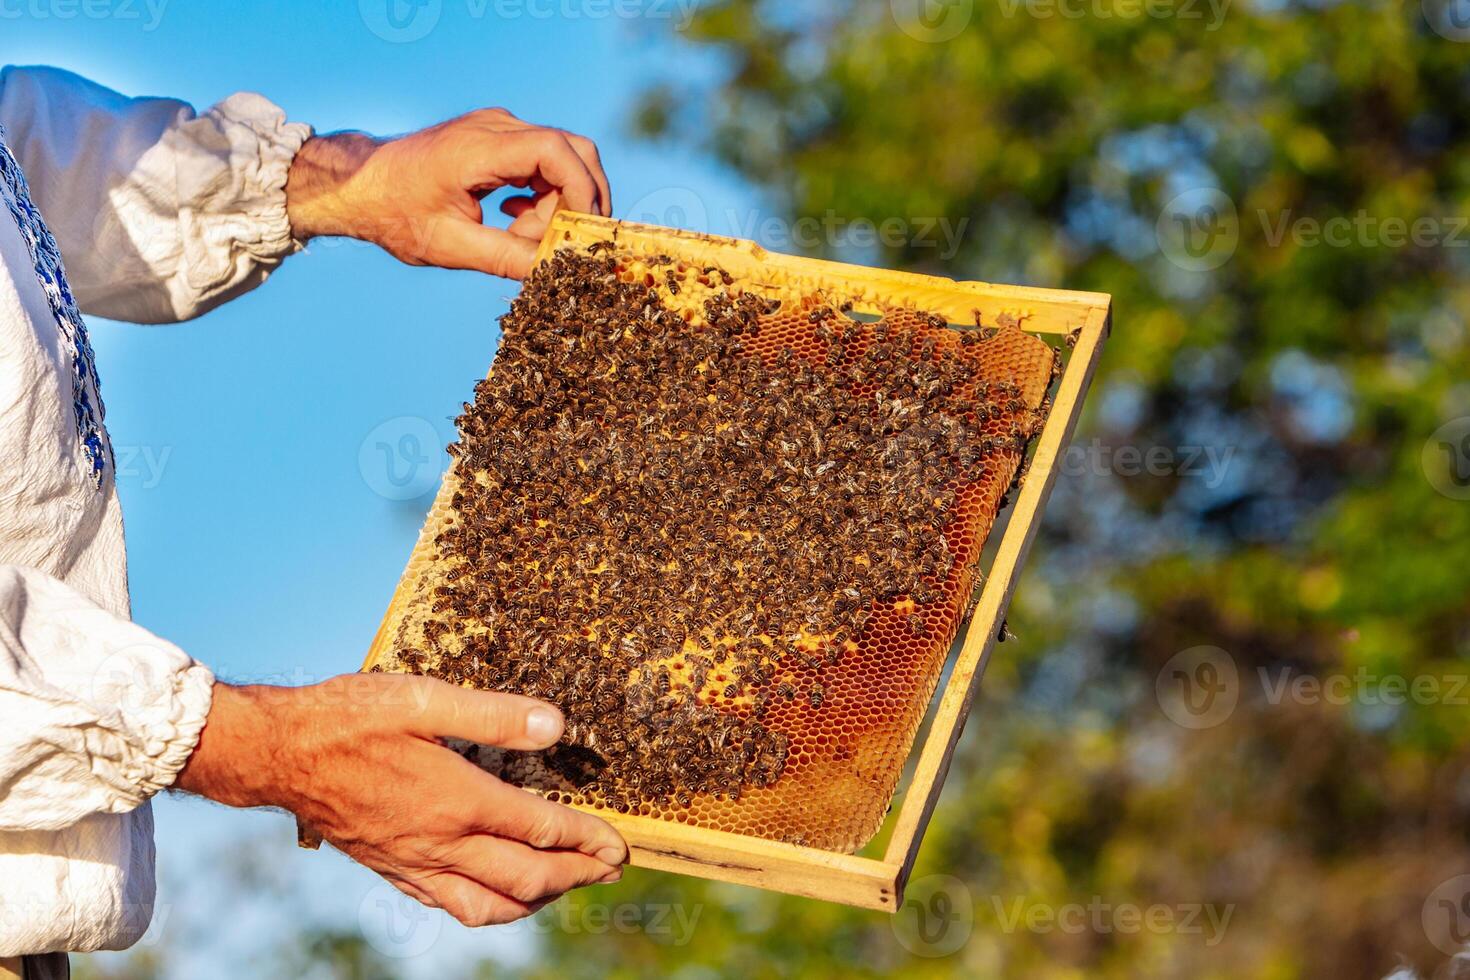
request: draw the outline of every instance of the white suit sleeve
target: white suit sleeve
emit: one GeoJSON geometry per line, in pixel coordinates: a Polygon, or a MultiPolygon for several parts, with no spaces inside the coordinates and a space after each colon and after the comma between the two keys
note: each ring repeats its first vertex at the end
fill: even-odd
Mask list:
{"type": "Polygon", "coordinates": [[[288,123],[281,109],[259,95],[239,93],[200,114],[184,102],[159,98],[128,98],[70,73],[52,68],[8,67],[0,72],[0,124],[29,182],[33,200],[58,241],[78,304],[86,313],[143,323],[175,322],[195,317],[261,284],[286,256],[297,250],[286,215],[285,186],[291,161],[312,132],[307,125],[288,123]]]}
{"type": "Polygon", "coordinates": [[[94,813],[121,813],[132,809],[171,784],[195,747],[211,703],[213,675],[174,646],[138,626],[99,607],[63,583],[35,569],[0,564],[0,778],[0,831],[60,829],[94,813]]]}

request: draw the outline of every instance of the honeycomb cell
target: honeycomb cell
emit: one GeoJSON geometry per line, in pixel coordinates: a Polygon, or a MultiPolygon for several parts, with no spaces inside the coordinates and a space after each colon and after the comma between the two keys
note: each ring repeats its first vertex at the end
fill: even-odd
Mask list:
{"type": "MultiPolygon", "coordinates": [[[[940,531],[955,560],[947,576],[927,579],[939,596],[924,603],[909,597],[872,605],[869,626],[834,667],[814,668],[800,663],[784,670],[770,683],[790,685],[795,695],[771,697],[765,725],[791,739],[785,768],[775,784],[744,788],[737,794],[699,794],[661,807],[584,792],[538,756],[467,746],[467,757],[510,781],[561,802],[841,851],[859,849],[879,828],[951,645],[968,614],[976,581],[973,569],[1005,496],[1021,465],[1024,447],[1010,444],[971,479],[952,481],[953,517],[940,531]]],[[[1041,340],[1011,324],[986,330],[983,340],[963,342],[961,332],[920,311],[894,307],[873,323],[841,313],[844,297],[823,293],[813,284],[723,281],[721,270],[681,263],[670,266],[621,244],[613,251],[620,279],[654,290],[696,330],[705,324],[704,301],[720,293],[747,290],[780,303],[741,338],[750,354],[769,358],[789,349],[819,373],[856,362],[884,330],[911,329],[934,357],[963,357],[975,367],[975,386],[1009,383],[1021,391],[1014,408],[986,417],[985,432],[999,438],[1024,418],[1037,428],[1056,364],[1053,351],[1041,340]],[[832,315],[858,332],[838,355],[816,329],[832,315]]],[[[434,616],[435,592],[451,569],[427,545],[452,519],[457,475],[452,468],[430,512],[394,608],[383,628],[398,637],[417,636],[434,616]]],[[[728,694],[729,671],[714,670],[699,693],[700,701],[732,714],[749,715],[753,700],[746,690],[728,694]]],[[[687,662],[677,654],[666,661],[672,684],[688,689],[693,681],[687,662]]],[[[872,386],[857,385],[856,394],[872,395],[872,386]]],[[[412,665],[384,663],[386,669],[406,669],[412,665]]],[[[595,623],[583,632],[595,640],[595,623]]]]}

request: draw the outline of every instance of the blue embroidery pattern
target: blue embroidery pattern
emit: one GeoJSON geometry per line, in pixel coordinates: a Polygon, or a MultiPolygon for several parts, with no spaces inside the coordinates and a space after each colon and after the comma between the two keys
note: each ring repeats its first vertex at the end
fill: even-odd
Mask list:
{"type": "Polygon", "coordinates": [[[4,129],[0,126],[0,194],[26,242],[33,261],[35,273],[44,291],[51,311],[62,336],[70,347],[72,358],[72,392],[77,434],[82,451],[90,465],[94,483],[101,488],[110,449],[103,422],[104,410],[86,327],[69,287],[58,246],[32,202],[24,175],[4,140],[4,129]]]}

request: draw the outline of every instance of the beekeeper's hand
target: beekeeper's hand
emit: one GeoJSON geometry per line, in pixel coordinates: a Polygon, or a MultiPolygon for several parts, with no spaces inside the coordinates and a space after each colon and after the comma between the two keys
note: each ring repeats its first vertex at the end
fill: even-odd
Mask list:
{"type": "Polygon", "coordinates": [[[345,236],[373,242],[406,263],[481,271],[517,279],[527,275],[537,246],[559,199],[575,210],[611,216],[611,192],[595,144],[587,138],[552,127],[525,123],[503,108],[479,110],[407,136],[385,140],[354,132],[313,137],[301,148],[291,167],[287,187],[287,209],[294,236],[304,241],[317,236],[345,236]],[[507,197],[500,209],[513,219],[507,230],[484,225],[481,201],[489,193],[506,185],[529,190],[530,194],[507,197]]]}
{"type": "Polygon", "coordinates": [[[448,737],[519,750],[548,747],[560,737],[564,720],[556,708],[522,696],[465,690],[427,677],[360,673],[301,688],[215,686],[213,704],[197,747],[175,785],[232,806],[279,806],[291,811],[333,845],[426,905],[443,908],[467,926],[518,920],[574,887],[618,880],[628,852],[619,834],[603,821],[501,782],[439,742],[448,737]]]}

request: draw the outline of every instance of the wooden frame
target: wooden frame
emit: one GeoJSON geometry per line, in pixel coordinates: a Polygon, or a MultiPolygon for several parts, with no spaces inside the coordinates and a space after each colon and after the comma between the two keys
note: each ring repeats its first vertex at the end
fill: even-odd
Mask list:
{"type": "MultiPolygon", "coordinates": [[[[1028,332],[1066,336],[1074,347],[1054,391],[1051,406],[969,624],[962,630],[957,657],[920,747],[914,773],[901,799],[882,858],[846,854],[639,816],[596,810],[628,840],[632,865],[752,886],[890,912],[896,911],[963,727],[1076,421],[1110,326],[1110,296],[1102,294],[964,282],[770,253],[754,243],[618,221],[564,211],[555,215],[537,254],[538,264],[563,244],[615,239],[640,240],[691,261],[715,263],[757,286],[768,275],[787,285],[840,286],[861,310],[903,306],[939,313],[954,322],[972,322],[978,312],[989,322],[1008,313],[1028,332]]],[[[376,664],[391,642],[392,606],[365,659],[364,670],[376,664]]]]}

